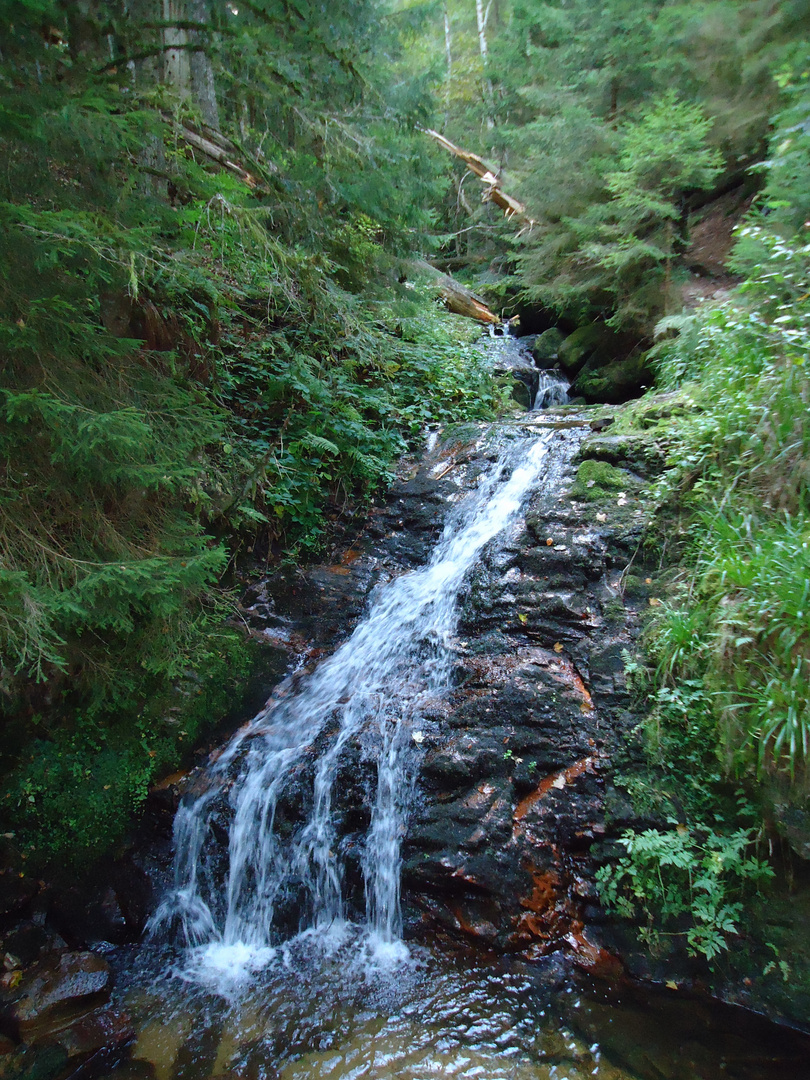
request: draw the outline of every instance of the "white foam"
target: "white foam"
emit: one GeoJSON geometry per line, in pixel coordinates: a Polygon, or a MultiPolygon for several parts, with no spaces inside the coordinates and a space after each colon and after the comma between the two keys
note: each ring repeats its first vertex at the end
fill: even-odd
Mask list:
{"type": "Polygon", "coordinates": [[[189,950],[184,968],[176,973],[183,979],[197,983],[224,997],[230,998],[237,995],[251,984],[256,974],[267,967],[276,958],[277,950],[267,946],[256,946],[241,942],[227,944],[217,941],[189,950]]]}

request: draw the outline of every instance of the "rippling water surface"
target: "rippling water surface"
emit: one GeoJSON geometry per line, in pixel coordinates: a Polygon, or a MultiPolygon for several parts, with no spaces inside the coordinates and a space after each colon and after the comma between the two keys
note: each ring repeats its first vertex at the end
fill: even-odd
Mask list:
{"type": "MultiPolygon", "coordinates": [[[[554,959],[531,964],[511,959],[487,961],[413,946],[384,954],[348,926],[325,933],[305,933],[277,951],[264,970],[249,977],[225,946],[220,956],[222,973],[240,971],[239,981],[221,980],[219,994],[189,980],[188,967],[154,976],[166,959],[147,949],[141,954],[140,969],[118,993],[139,1031],[132,1060],[109,1075],[117,1080],[202,1080],[208,1078],[259,1080],[381,1080],[392,1077],[410,1080],[450,1077],[489,1080],[707,1080],[797,1080],[808,1075],[806,1048],[740,1010],[710,1008],[706,1003],[661,991],[617,997],[615,993],[578,977],[554,959]]],[[[205,964],[213,980],[213,956],[205,964]]]]}

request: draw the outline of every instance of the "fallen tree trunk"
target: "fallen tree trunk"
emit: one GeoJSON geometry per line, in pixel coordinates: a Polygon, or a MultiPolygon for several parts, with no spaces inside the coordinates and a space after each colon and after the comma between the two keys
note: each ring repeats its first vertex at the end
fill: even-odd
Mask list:
{"type": "Polygon", "coordinates": [[[498,324],[501,320],[477,297],[470,291],[450,277],[442,275],[439,282],[440,295],[449,311],[468,317],[487,324],[498,324]]]}
{"type": "Polygon", "coordinates": [[[423,259],[410,260],[408,264],[417,274],[427,274],[435,279],[437,293],[451,312],[465,316],[486,324],[499,324],[502,320],[488,308],[483,299],[450,276],[443,273],[430,263],[423,259]]]}
{"type": "Polygon", "coordinates": [[[502,189],[500,179],[481,157],[457,146],[440,133],[432,129],[420,129],[426,134],[433,138],[446,150],[464,162],[470,170],[487,186],[482,198],[482,202],[492,202],[504,211],[508,219],[517,217],[528,225],[534,224],[533,219],[528,216],[525,205],[502,189]]]}
{"type": "MultiPolygon", "coordinates": [[[[219,132],[206,127],[204,133],[176,120],[169,114],[163,113],[163,118],[171,124],[176,134],[190,146],[237,176],[250,188],[256,189],[261,181],[239,161],[241,155],[238,147],[230,140],[219,132]]],[[[277,173],[277,168],[272,162],[266,162],[259,167],[270,173],[277,173]]]]}

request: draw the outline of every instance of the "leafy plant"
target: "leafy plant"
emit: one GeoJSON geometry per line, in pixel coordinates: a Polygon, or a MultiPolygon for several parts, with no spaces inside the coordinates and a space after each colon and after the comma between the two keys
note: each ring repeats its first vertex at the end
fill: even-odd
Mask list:
{"type": "Polygon", "coordinates": [[[687,827],[672,820],[672,830],[647,829],[639,833],[629,831],[618,841],[627,854],[616,862],[600,868],[597,878],[602,899],[607,907],[628,918],[643,914],[648,924],[642,929],[642,939],[653,945],[661,934],[683,937],[691,955],[702,954],[709,962],[731,946],[729,938],[738,935],[745,894],[773,875],[773,869],[751,852],[758,836],[755,829],[738,829],[730,833],[720,833],[704,826],[687,827]]]}

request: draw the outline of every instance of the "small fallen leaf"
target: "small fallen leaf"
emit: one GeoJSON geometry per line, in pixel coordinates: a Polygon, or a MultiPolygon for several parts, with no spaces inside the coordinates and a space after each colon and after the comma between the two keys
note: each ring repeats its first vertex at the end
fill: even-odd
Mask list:
{"type": "Polygon", "coordinates": [[[103,790],[110,790],[111,786],[110,784],[107,784],[103,786],[103,790]]]}
{"type": "Polygon", "coordinates": [[[421,731],[416,731],[412,733],[412,737],[413,741],[419,745],[423,743],[424,739],[424,733],[421,731]]]}
{"type": "Polygon", "coordinates": [[[526,624],[528,620],[528,615],[524,613],[518,613],[518,619],[521,624],[526,624]]]}
{"type": "Polygon", "coordinates": [[[555,643],[553,647],[555,652],[557,653],[561,653],[563,651],[564,647],[562,643],[558,642],[556,643],[555,643]]]}
{"type": "Polygon", "coordinates": [[[552,783],[552,788],[558,789],[563,789],[566,785],[566,778],[564,774],[560,774],[560,775],[556,777],[552,783]]]}
{"type": "Polygon", "coordinates": [[[596,481],[592,479],[592,480],[587,481],[586,486],[589,489],[594,487],[596,483],[596,481]]]}
{"type": "Polygon", "coordinates": [[[672,990],[676,990],[679,988],[677,982],[672,980],[666,980],[666,987],[672,990]]]}
{"type": "Polygon", "coordinates": [[[549,537],[546,541],[546,545],[548,546],[552,546],[554,542],[553,538],[549,537]]]}
{"type": "Polygon", "coordinates": [[[654,607],[656,606],[660,606],[661,602],[659,598],[654,597],[650,597],[648,601],[649,605],[654,607]]]}
{"type": "Polygon", "coordinates": [[[597,521],[601,522],[605,522],[607,519],[607,515],[604,513],[597,513],[595,516],[597,521]]]}
{"type": "Polygon", "coordinates": [[[652,579],[648,577],[646,578],[645,579],[645,583],[648,584],[652,584],[652,579]]]}
{"type": "Polygon", "coordinates": [[[689,829],[683,824],[678,824],[676,828],[676,832],[680,835],[688,835],[689,829]]]}

